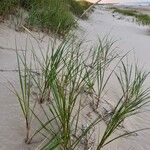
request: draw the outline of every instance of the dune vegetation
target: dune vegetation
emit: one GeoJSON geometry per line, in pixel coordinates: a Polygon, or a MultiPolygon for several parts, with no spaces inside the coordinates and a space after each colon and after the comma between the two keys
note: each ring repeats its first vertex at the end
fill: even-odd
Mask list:
{"type": "MultiPolygon", "coordinates": [[[[21,53],[16,49],[18,79],[20,89],[16,88],[11,82],[11,91],[16,97],[20,106],[24,120],[24,125],[26,130],[25,135],[25,144],[37,143],[37,150],[101,150],[106,146],[115,141],[121,138],[134,135],[138,132],[146,129],[141,129],[130,131],[124,126],[124,122],[130,117],[138,114],[143,107],[150,101],[150,87],[145,86],[149,73],[144,71],[136,64],[129,64],[125,61],[128,54],[120,55],[116,50],[113,42],[107,37],[103,39],[98,39],[97,44],[88,49],[88,46],[85,46],[84,40],[78,41],[74,35],[69,35],[69,34],[60,40],[54,39],[48,43],[48,47],[46,50],[42,49],[27,49],[21,53]],[[120,91],[117,98],[115,99],[111,97],[107,99],[106,93],[109,93],[108,87],[115,76],[115,83],[119,85],[120,91]]],[[[90,3],[84,1],[64,0],[13,0],[9,4],[7,0],[0,0],[0,15],[4,17],[9,14],[15,13],[21,8],[25,9],[28,13],[28,15],[24,29],[32,36],[32,32],[27,28],[36,27],[43,30],[49,30],[55,34],[63,35],[76,25],[76,17],[80,18],[86,9],[90,7],[90,3]]],[[[140,16],[135,12],[128,12],[115,9],[114,11],[119,12],[125,15],[136,16],[139,20],[140,16]]],[[[83,17],[86,18],[87,14],[83,17]]]]}
{"type": "Polygon", "coordinates": [[[24,55],[16,51],[18,64],[18,69],[20,85],[20,89],[17,89],[11,84],[13,91],[17,98],[24,117],[26,130],[25,141],[28,144],[32,143],[37,137],[41,139],[41,142],[36,150],[77,150],[75,149],[87,150],[91,149],[96,150],[100,150],[114,141],[127,136],[137,135],[134,133],[146,129],[142,129],[131,131],[127,130],[124,126],[124,122],[128,117],[136,115],[149,102],[150,94],[150,88],[145,86],[146,80],[150,73],[141,70],[137,65],[127,64],[124,59],[128,56],[126,54],[121,57],[113,47],[113,42],[107,39],[98,40],[97,45],[92,47],[83,52],[82,47],[85,42],[77,41],[74,36],[64,38],[64,40],[58,44],[55,39],[50,45],[49,49],[46,53],[46,55],[42,49],[40,49],[41,56],[37,56],[37,50],[26,51],[24,55]],[[114,105],[109,101],[108,101],[103,97],[106,93],[108,84],[111,83],[112,76],[116,76],[116,83],[119,83],[121,92],[117,99],[110,99],[114,101],[114,105]],[[103,131],[99,132],[98,128],[103,128],[103,131]],[[105,126],[101,125],[105,122],[105,126]],[[109,109],[104,106],[109,106],[109,109]],[[95,133],[97,138],[95,140],[95,133]],[[29,60],[28,58],[33,58],[29,60]]]}
{"type": "MultiPolygon", "coordinates": [[[[80,18],[80,17],[87,8],[91,6],[91,3],[85,1],[67,0],[19,0],[10,0],[12,1],[5,0],[1,0],[0,3],[0,17],[4,17],[9,14],[18,12],[21,8],[25,9],[28,13],[28,17],[26,19],[26,25],[28,28],[35,27],[40,29],[43,31],[47,31],[56,32],[63,35],[64,34],[71,28],[76,26],[77,25],[75,22],[76,17],[80,18]]],[[[86,14],[81,18],[84,19],[88,17],[88,15],[86,14]]]]}
{"type": "Polygon", "coordinates": [[[121,8],[113,7],[110,9],[113,9],[113,13],[119,13],[126,16],[130,16],[135,17],[137,23],[144,25],[150,25],[150,15],[141,13],[135,10],[129,9],[125,8],[127,9],[121,8]]]}

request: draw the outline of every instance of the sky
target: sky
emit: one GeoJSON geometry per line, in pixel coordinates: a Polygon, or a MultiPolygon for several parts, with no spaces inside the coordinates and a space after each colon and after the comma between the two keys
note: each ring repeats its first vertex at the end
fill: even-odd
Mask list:
{"type": "MultiPolygon", "coordinates": [[[[150,1],[150,0],[102,0],[103,3],[110,3],[115,2],[113,3],[117,2],[115,3],[122,2],[140,2],[144,1],[142,2],[146,1],[150,1]]],[[[87,0],[91,2],[96,2],[98,0],[87,0]]]]}

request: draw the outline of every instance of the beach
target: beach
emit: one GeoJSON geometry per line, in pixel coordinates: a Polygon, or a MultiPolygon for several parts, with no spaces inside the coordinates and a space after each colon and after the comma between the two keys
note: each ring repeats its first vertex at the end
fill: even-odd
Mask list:
{"type": "MultiPolygon", "coordinates": [[[[18,32],[8,26],[8,23],[1,23],[0,26],[0,91],[0,112],[1,116],[0,123],[0,150],[32,150],[37,146],[38,140],[34,143],[30,145],[26,145],[24,142],[24,122],[21,117],[22,114],[15,96],[12,94],[8,88],[10,86],[9,82],[14,83],[16,87],[19,87],[17,71],[16,52],[15,54],[16,44],[18,49],[21,53],[27,49],[25,48],[32,49],[33,46],[35,49],[39,49],[39,45],[41,48],[46,50],[47,48],[50,37],[44,33],[38,32],[31,32],[38,40],[39,44],[38,44],[34,37],[30,35],[25,32],[18,32]]],[[[93,43],[99,38],[103,38],[107,36],[112,39],[115,43],[115,47],[118,49],[119,53],[128,53],[129,57],[129,61],[134,62],[136,61],[143,68],[148,71],[150,70],[150,44],[149,40],[150,36],[150,26],[142,26],[135,22],[133,22],[131,17],[125,16],[118,14],[114,15],[110,9],[104,5],[96,7],[96,9],[86,21],[82,20],[79,21],[79,28],[77,31],[77,35],[79,38],[84,38],[87,42],[89,46],[93,43]]],[[[133,136],[125,138],[114,144],[110,145],[110,147],[106,147],[107,150],[126,150],[130,149],[135,150],[150,150],[150,145],[149,141],[150,137],[150,130],[145,130],[138,133],[138,136],[133,136]]],[[[130,118],[126,125],[127,129],[132,130],[150,127],[150,117],[149,110],[150,106],[147,106],[142,113],[133,118],[130,118]]],[[[116,96],[119,91],[117,91],[117,85],[114,84],[110,85],[111,96],[116,96]]],[[[144,8],[139,8],[139,11],[150,13],[149,8],[142,7],[144,8]]]]}

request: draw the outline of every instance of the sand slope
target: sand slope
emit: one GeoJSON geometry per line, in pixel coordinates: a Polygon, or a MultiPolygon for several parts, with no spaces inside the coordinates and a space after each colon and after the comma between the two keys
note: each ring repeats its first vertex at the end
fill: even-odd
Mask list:
{"type": "MultiPolygon", "coordinates": [[[[93,43],[93,41],[96,41],[98,37],[102,38],[106,36],[110,38],[115,41],[116,39],[116,46],[122,54],[131,51],[128,55],[130,63],[131,62],[138,62],[139,66],[140,66],[146,69],[145,70],[149,71],[150,69],[150,27],[146,26],[141,26],[136,23],[132,22],[132,18],[128,17],[125,17],[121,15],[117,15],[119,16],[115,18],[111,11],[101,7],[100,8],[96,10],[90,18],[90,20],[86,22],[81,22],[81,27],[85,32],[85,36],[89,42],[89,43],[93,43]]],[[[150,144],[148,139],[150,139],[150,130],[146,130],[148,131],[139,132],[137,137],[132,137],[127,140],[124,139],[118,146],[115,150],[121,149],[126,150],[130,149],[134,150],[149,150],[150,148],[150,144]]],[[[128,129],[132,129],[134,130],[147,127],[149,128],[150,126],[150,115],[148,111],[147,110],[150,110],[150,106],[149,106],[142,111],[147,111],[142,113],[138,116],[137,115],[134,119],[132,118],[126,125],[128,129]]],[[[117,87],[113,84],[111,88],[117,93],[117,87]]],[[[146,84],[150,84],[150,81],[149,83],[146,84]]]]}

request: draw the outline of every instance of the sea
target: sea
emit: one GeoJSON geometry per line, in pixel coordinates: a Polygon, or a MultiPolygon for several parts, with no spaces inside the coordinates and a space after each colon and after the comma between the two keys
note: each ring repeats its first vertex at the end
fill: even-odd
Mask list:
{"type": "Polygon", "coordinates": [[[139,6],[140,7],[141,6],[150,7],[150,0],[148,1],[144,1],[138,2],[140,1],[136,2],[138,1],[134,2],[121,2],[116,5],[120,5],[131,6],[139,6]]]}

